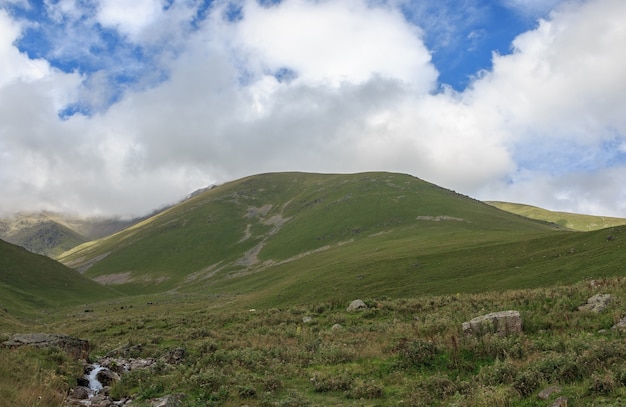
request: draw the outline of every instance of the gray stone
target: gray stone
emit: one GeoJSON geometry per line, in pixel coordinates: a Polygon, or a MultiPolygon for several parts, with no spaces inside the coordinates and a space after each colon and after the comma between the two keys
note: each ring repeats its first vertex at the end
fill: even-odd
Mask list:
{"type": "Polygon", "coordinates": [[[568,401],[567,397],[561,396],[550,406],[553,407],[567,407],[568,403],[568,401]]]}
{"type": "Polygon", "coordinates": [[[587,311],[591,312],[596,313],[602,312],[610,303],[612,299],[611,294],[596,294],[588,299],[586,304],[583,305],[577,308],[581,311],[587,311]]]}
{"type": "Polygon", "coordinates": [[[302,322],[306,324],[311,323],[313,321],[312,317],[308,316],[304,316],[302,319],[302,322]]]}
{"type": "Polygon", "coordinates": [[[463,332],[468,335],[481,335],[489,333],[494,333],[503,336],[520,333],[522,332],[522,320],[519,311],[508,310],[510,311],[504,311],[496,312],[477,317],[469,321],[462,324],[463,332]]]}
{"type": "Polygon", "coordinates": [[[343,328],[343,326],[337,323],[335,324],[331,327],[331,330],[339,330],[343,328]]]}
{"type": "Polygon", "coordinates": [[[563,390],[558,386],[551,386],[543,390],[538,394],[538,398],[541,399],[545,400],[549,399],[552,395],[556,393],[559,393],[563,390]]]}
{"type": "Polygon", "coordinates": [[[177,407],[182,406],[183,402],[187,395],[181,394],[177,394],[175,395],[167,395],[163,397],[151,400],[151,405],[154,407],[177,407]]]}
{"type": "Polygon", "coordinates": [[[365,309],[369,308],[367,306],[362,300],[358,299],[353,301],[352,301],[348,307],[347,306],[347,311],[350,312],[356,311],[358,310],[365,309]]]}
{"type": "Polygon", "coordinates": [[[626,330],[626,317],[622,317],[612,328],[612,329],[617,330],[626,330]]]}
{"type": "Polygon", "coordinates": [[[9,348],[16,348],[22,346],[30,346],[40,348],[47,348],[56,347],[63,350],[71,357],[76,360],[82,359],[87,360],[89,356],[89,344],[87,340],[60,335],[41,333],[35,333],[31,334],[16,334],[9,340],[2,343],[2,347],[9,348]]]}

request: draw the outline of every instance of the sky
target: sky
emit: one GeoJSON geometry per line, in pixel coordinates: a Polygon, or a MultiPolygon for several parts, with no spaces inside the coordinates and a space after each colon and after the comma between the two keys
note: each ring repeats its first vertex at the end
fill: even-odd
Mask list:
{"type": "Polygon", "coordinates": [[[265,172],[292,171],[335,173],[382,171],[406,173],[478,199],[526,203],[553,210],[626,218],[626,2],[622,0],[134,0],[0,0],[0,214],[46,210],[93,216],[140,216],[177,201],[199,188],[265,172]]]}

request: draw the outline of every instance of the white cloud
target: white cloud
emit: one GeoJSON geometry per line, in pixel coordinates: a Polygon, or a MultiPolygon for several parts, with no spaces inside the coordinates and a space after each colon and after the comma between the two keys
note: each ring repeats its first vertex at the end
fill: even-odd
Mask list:
{"type": "Polygon", "coordinates": [[[122,33],[127,35],[135,40],[145,28],[156,22],[162,15],[163,9],[161,0],[135,0],[131,1],[123,0],[100,0],[97,15],[97,19],[103,26],[116,28],[122,33]]]}
{"type": "MultiPolygon", "coordinates": [[[[62,121],[56,113],[77,97],[95,105],[107,103],[106,82],[97,80],[108,71],[86,78],[53,70],[45,60],[31,60],[12,45],[23,28],[0,10],[0,193],[3,197],[3,210],[47,208],[91,212],[141,215],[162,204],[173,202],[198,187],[256,173],[289,170],[339,172],[382,170],[405,172],[482,199],[516,200],[551,208],[626,215],[623,183],[626,167],[617,154],[626,144],[626,78],[622,73],[626,57],[615,48],[626,41],[626,3],[620,0],[597,0],[560,7],[534,29],[516,38],[511,55],[495,55],[493,71],[483,73],[462,94],[449,90],[434,94],[437,75],[419,30],[393,8],[354,0],[338,1],[287,0],[267,9],[250,0],[242,3],[242,21],[225,21],[220,3],[196,29],[176,29],[194,13],[189,5],[175,3],[165,11],[159,2],[126,4],[104,1],[98,17],[133,40],[155,44],[171,34],[172,47],[155,59],[155,69],[167,70],[169,79],[153,87],[129,91],[112,106],[90,117],[76,115],[62,121]],[[295,71],[295,78],[281,82],[273,76],[282,67],[295,71]],[[145,7],[145,13],[132,20],[126,7],[145,7]],[[555,169],[551,158],[572,167],[555,169]],[[617,161],[609,165],[606,156],[617,161]]],[[[61,4],[72,14],[71,0],[61,4]]]]}
{"type": "Polygon", "coordinates": [[[430,55],[420,38],[422,34],[418,28],[407,23],[398,11],[384,7],[369,7],[359,0],[313,2],[305,0],[287,1],[272,7],[262,7],[252,0],[248,0],[243,9],[244,19],[239,23],[235,33],[235,44],[239,45],[251,62],[258,64],[260,68],[273,72],[285,67],[295,71],[299,80],[309,83],[328,83],[336,85],[342,82],[365,82],[373,75],[397,79],[414,86],[421,92],[428,91],[435,87],[437,74],[430,62],[430,55]]]}
{"type": "Polygon", "coordinates": [[[18,49],[14,47],[13,43],[20,36],[21,28],[19,24],[13,21],[5,11],[0,9],[0,88],[4,85],[16,79],[31,81],[37,80],[43,78],[47,73],[49,69],[48,63],[43,60],[35,60],[29,59],[27,55],[20,53],[18,49]]]}

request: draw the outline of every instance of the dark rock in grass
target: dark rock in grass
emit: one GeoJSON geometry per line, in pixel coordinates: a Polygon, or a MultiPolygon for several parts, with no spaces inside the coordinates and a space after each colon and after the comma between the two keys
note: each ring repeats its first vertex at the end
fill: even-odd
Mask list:
{"type": "Polygon", "coordinates": [[[552,395],[556,393],[559,393],[563,390],[558,386],[551,386],[543,390],[538,394],[538,398],[541,399],[545,400],[549,399],[552,395]]]}
{"type": "Polygon", "coordinates": [[[186,352],[185,348],[181,347],[177,347],[166,354],[163,359],[166,363],[176,365],[174,364],[179,364],[184,360],[186,353],[186,352]]]}
{"type": "Polygon", "coordinates": [[[610,303],[612,299],[611,294],[596,294],[588,299],[586,304],[583,305],[577,308],[581,311],[587,311],[591,312],[596,313],[602,312],[610,303]]]}
{"type": "Polygon", "coordinates": [[[106,368],[104,368],[97,373],[96,378],[102,385],[103,386],[110,386],[116,382],[120,380],[120,376],[116,373],[106,368]]]}
{"type": "Polygon", "coordinates": [[[40,348],[48,348],[55,347],[61,349],[75,360],[83,359],[87,360],[89,356],[89,344],[87,340],[60,335],[41,333],[35,333],[33,334],[16,334],[9,340],[2,343],[2,347],[9,348],[16,348],[22,346],[30,346],[40,348]]]}
{"type": "Polygon", "coordinates": [[[89,388],[84,386],[79,386],[72,389],[71,389],[70,393],[70,397],[71,397],[78,400],[83,400],[89,398],[90,392],[89,388]]]}
{"type": "Polygon", "coordinates": [[[517,334],[522,332],[522,320],[519,312],[510,310],[508,311],[500,311],[477,317],[469,321],[462,324],[463,332],[468,335],[481,335],[489,333],[493,333],[503,336],[511,334],[517,334]]]}
{"type": "Polygon", "coordinates": [[[365,309],[369,308],[367,306],[362,300],[358,299],[353,301],[352,301],[348,307],[347,306],[347,311],[350,312],[356,311],[358,310],[365,309]]]}

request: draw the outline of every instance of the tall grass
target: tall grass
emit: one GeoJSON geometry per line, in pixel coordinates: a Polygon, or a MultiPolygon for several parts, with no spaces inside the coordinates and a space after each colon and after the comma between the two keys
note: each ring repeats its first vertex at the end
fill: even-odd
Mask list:
{"type": "MultiPolygon", "coordinates": [[[[93,359],[115,349],[132,349],[133,357],[162,359],[174,348],[185,347],[186,358],[175,366],[160,361],[150,370],[137,370],[124,376],[110,391],[116,398],[133,397],[140,406],[152,398],[174,393],[187,394],[185,405],[262,406],[388,405],[433,406],[536,406],[538,391],[556,384],[563,390],[544,403],[565,395],[573,406],[604,402],[609,406],[626,397],[626,345],[624,333],[610,328],[625,314],[626,279],[612,278],[564,286],[485,293],[398,298],[380,297],[364,298],[369,309],[349,314],[345,309],[349,302],[314,302],[283,307],[236,311],[229,307],[227,298],[153,297],[150,304],[139,297],[92,305],[94,312],[85,314],[81,309],[64,310],[64,315],[52,315],[46,325],[32,328],[58,331],[90,339],[93,359]],[[482,313],[515,308],[523,317],[524,333],[503,338],[497,335],[467,336],[461,332],[461,323],[482,313]],[[598,292],[613,294],[613,303],[599,315],[577,310],[588,298],[598,292]]],[[[50,400],[72,381],[72,372],[65,361],[59,364],[59,356],[41,351],[13,351],[2,349],[0,353],[4,365],[29,366],[25,368],[3,370],[0,391],[9,400],[32,403],[22,397],[28,392],[40,394],[50,400]],[[58,377],[50,387],[44,379],[32,380],[31,372],[45,363],[43,377],[58,377]],[[22,390],[15,390],[18,379],[5,380],[10,375],[26,375],[22,390]]]]}

